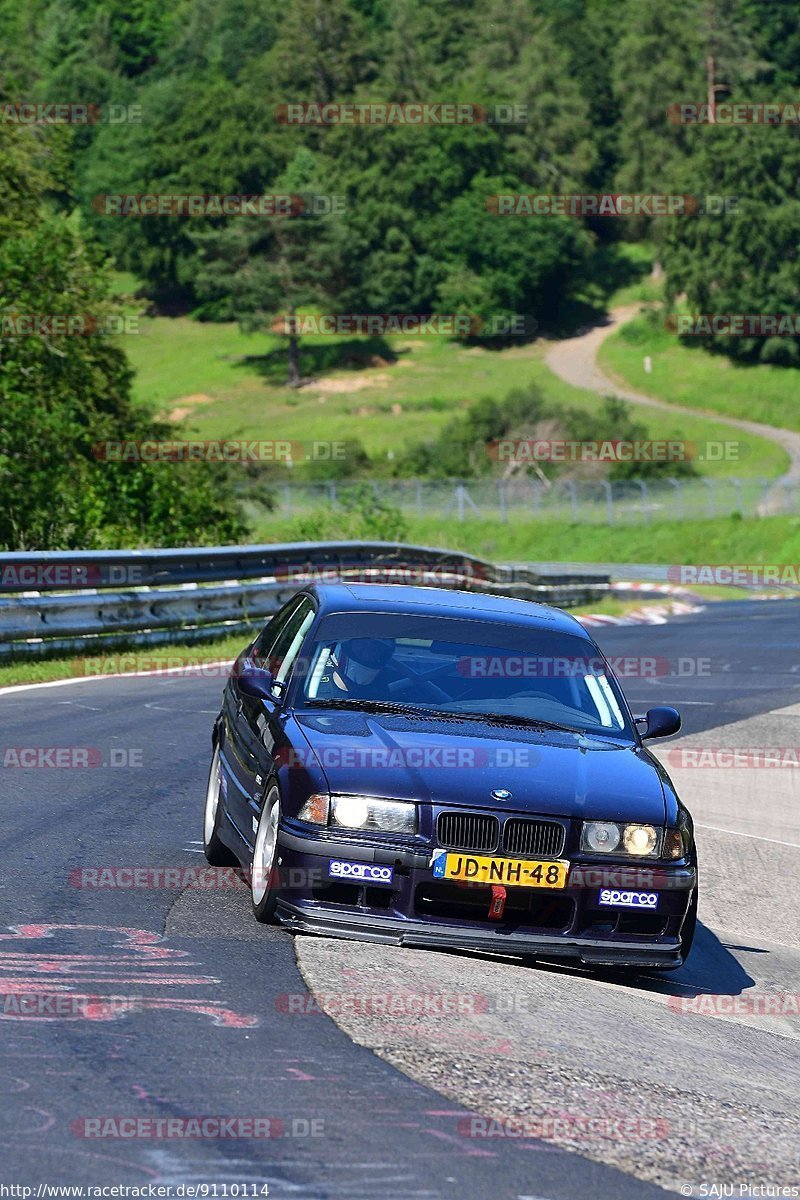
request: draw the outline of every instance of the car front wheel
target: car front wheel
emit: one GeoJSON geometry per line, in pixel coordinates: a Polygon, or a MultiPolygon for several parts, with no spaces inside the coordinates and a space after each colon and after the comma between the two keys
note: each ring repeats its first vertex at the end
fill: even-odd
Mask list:
{"type": "Polygon", "coordinates": [[[277,871],[276,867],[278,830],[280,821],[280,797],[277,785],[273,783],[267,791],[257,827],[251,872],[251,894],[253,913],[258,921],[268,923],[273,920],[277,901],[277,871]]]}

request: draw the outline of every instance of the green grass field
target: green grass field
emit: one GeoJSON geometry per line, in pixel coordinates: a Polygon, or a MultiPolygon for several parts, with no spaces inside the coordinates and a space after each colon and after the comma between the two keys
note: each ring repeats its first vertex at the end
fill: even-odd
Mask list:
{"type": "MultiPolygon", "coordinates": [[[[768,365],[741,366],[721,355],[708,353],[698,346],[681,343],[673,333],[652,323],[642,316],[628,323],[605,341],[600,350],[599,361],[606,373],[647,394],[689,409],[704,410],[800,431],[800,406],[797,396],[798,388],[797,371],[768,365]],[[652,373],[645,374],[643,361],[646,354],[652,358],[652,373]]],[[[750,474],[749,455],[745,463],[750,474]]]]}
{"type": "MultiPolygon", "coordinates": [[[[512,388],[536,384],[550,403],[588,409],[596,407],[600,400],[592,393],[576,389],[552,375],[543,360],[547,345],[544,341],[498,350],[461,346],[440,337],[390,339],[389,358],[371,366],[322,367],[314,382],[294,391],[265,376],[261,356],[279,347],[275,336],[243,334],[235,324],[203,324],[180,318],[141,318],[139,335],[127,337],[125,347],[136,373],[134,392],[137,402],[180,421],[186,435],[201,438],[314,440],[359,438],[371,456],[383,456],[400,445],[432,438],[459,408],[486,394],[502,399],[512,388]]],[[[773,477],[785,471],[788,460],[783,450],[762,438],[742,437],[746,468],[730,461],[704,464],[703,472],[715,476],[747,475],[773,477]]],[[[650,437],[723,441],[731,437],[730,431],[712,419],[635,411],[650,437]]],[[[334,361],[339,349],[320,337],[309,339],[309,360],[313,366],[322,354],[334,361]]],[[[364,355],[356,343],[350,353],[364,355]]]]}
{"type": "MultiPolygon", "coordinates": [[[[687,521],[666,521],[640,525],[574,525],[567,522],[518,520],[506,524],[498,520],[473,519],[459,522],[442,518],[409,519],[406,542],[463,551],[494,561],[554,561],[687,564],[717,563],[790,564],[800,563],[800,517],[781,516],[749,520],[734,517],[687,521]]],[[[297,539],[297,525],[292,521],[267,516],[256,531],[255,542],[283,542],[297,539]]]]}

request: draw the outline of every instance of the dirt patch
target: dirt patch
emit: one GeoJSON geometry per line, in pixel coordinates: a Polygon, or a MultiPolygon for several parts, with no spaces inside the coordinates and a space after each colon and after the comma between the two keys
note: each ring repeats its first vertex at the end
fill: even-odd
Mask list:
{"type": "Polygon", "coordinates": [[[179,398],[175,407],[169,412],[169,420],[175,422],[179,422],[183,420],[193,412],[197,407],[214,402],[214,397],[201,393],[197,393],[179,398]]]}
{"type": "Polygon", "coordinates": [[[368,378],[362,377],[350,379],[328,379],[318,380],[312,385],[315,391],[332,394],[346,394],[372,387],[386,387],[390,381],[388,375],[378,374],[368,378]]]}

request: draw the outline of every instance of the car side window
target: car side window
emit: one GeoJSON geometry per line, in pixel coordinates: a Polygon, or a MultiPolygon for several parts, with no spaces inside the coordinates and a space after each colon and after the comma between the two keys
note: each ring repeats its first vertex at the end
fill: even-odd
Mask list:
{"type": "MultiPolygon", "coordinates": [[[[262,665],[272,672],[277,684],[283,682],[286,678],[296,657],[306,631],[314,616],[314,607],[310,599],[302,597],[270,646],[262,665]]],[[[281,689],[277,688],[273,690],[276,695],[280,694],[281,689]]]]}
{"type": "Polygon", "coordinates": [[[273,669],[271,665],[271,651],[284,629],[303,600],[303,598],[293,597],[266,625],[253,644],[251,652],[251,656],[258,666],[273,669]]]}
{"type": "MultiPolygon", "coordinates": [[[[311,601],[305,601],[293,616],[281,637],[281,641],[293,634],[275,674],[276,685],[284,683],[287,679],[301,649],[303,642],[316,614],[311,601]]],[[[282,689],[276,686],[272,689],[274,695],[279,696],[282,689]]]]}

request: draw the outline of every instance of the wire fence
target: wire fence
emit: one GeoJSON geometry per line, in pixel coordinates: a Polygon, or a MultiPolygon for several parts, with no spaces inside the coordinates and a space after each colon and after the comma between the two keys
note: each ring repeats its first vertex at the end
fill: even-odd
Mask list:
{"type": "MultiPolygon", "coordinates": [[[[800,487],[771,480],[703,477],[665,480],[585,481],[563,480],[546,486],[534,480],[486,481],[379,480],[370,483],[376,495],[409,515],[443,517],[462,522],[471,518],[553,520],[604,525],[649,523],[664,520],[686,520],[722,517],[737,513],[746,516],[786,514],[800,512],[800,487]]],[[[353,484],[329,482],[279,484],[276,496],[278,507],[284,516],[290,517],[342,499],[353,484]]]]}

